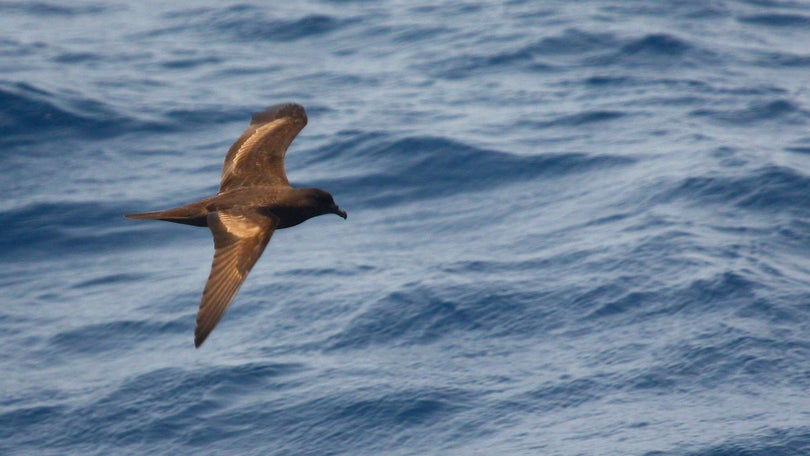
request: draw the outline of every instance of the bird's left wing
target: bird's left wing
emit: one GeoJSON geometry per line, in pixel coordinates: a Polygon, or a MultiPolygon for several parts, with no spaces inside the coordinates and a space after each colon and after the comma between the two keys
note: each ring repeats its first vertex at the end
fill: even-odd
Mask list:
{"type": "Polygon", "coordinates": [[[307,117],[303,106],[291,103],[274,106],[253,115],[250,124],[239,139],[229,149],[224,162],[221,180],[220,193],[237,188],[249,186],[274,186],[278,185],[289,186],[284,165],[284,161],[287,149],[297,135],[307,125],[307,117]]]}
{"type": "Polygon", "coordinates": [[[253,209],[229,209],[210,213],[207,217],[208,225],[213,235],[215,252],[211,270],[203,295],[196,321],[195,338],[195,346],[199,347],[217,324],[238,291],[249,272],[261,255],[277,226],[277,219],[264,215],[253,209]]]}

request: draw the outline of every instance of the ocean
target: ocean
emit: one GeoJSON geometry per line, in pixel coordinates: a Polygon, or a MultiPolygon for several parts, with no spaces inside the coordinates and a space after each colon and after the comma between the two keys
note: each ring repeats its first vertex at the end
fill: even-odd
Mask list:
{"type": "Polygon", "coordinates": [[[535,455],[758,456],[810,455],[810,5],[793,0],[655,1],[395,1],[310,0],[277,6],[265,1],[0,1],[0,360],[0,455],[535,455]],[[213,254],[209,229],[124,219],[122,214],[176,207],[217,193],[224,153],[248,125],[251,113],[285,101],[305,105],[310,121],[289,149],[286,169],[292,185],[327,189],[349,217],[324,216],[276,233],[221,323],[199,350],[193,345],[194,320],[213,254]]]}

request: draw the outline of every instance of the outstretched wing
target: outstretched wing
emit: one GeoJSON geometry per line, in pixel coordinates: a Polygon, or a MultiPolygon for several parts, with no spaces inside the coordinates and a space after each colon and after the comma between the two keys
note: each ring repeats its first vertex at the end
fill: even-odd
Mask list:
{"type": "Polygon", "coordinates": [[[258,213],[257,211],[249,209],[239,210],[232,209],[209,213],[207,217],[208,225],[213,235],[215,252],[211,270],[203,295],[196,321],[195,338],[195,346],[199,347],[214,328],[235,296],[249,272],[263,252],[277,225],[277,220],[258,213]]]}
{"type": "Polygon", "coordinates": [[[242,135],[230,148],[224,163],[221,181],[220,192],[248,186],[271,186],[280,185],[289,186],[284,167],[284,160],[287,149],[296,136],[307,125],[307,118],[304,108],[299,105],[290,103],[274,106],[253,115],[249,126],[242,135]]]}

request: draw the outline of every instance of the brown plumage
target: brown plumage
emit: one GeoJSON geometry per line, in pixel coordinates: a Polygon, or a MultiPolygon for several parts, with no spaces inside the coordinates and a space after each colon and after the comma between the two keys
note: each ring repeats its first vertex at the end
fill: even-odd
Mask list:
{"type": "Polygon", "coordinates": [[[218,323],[251,269],[263,252],[275,230],[294,226],[316,216],[331,213],[346,218],[346,213],[337,206],[329,192],[312,188],[292,188],[288,182],[284,166],[286,150],[308,121],[304,108],[296,104],[282,104],[253,115],[250,125],[229,150],[225,158],[219,192],[214,196],[177,208],[160,211],[125,215],[126,218],[160,220],[196,226],[206,226],[212,231],[215,251],[211,271],[203,293],[195,329],[195,346],[199,347],[218,323]]]}

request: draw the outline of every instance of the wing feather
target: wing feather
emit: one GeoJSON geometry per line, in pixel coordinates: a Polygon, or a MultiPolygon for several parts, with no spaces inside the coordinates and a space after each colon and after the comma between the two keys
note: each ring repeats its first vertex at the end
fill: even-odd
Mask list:
{"type": "Polygon", "coordinates": [[[253,115],[251,123],[238,140],[231,146],[224,162],[220,189],[220,193],[236,188],[250,186],[289,186],[284,165],[284,160],[287,149],[298,134],[307,125],[307,117],[303,106],[290,103],[271,107],[253,115]]]}
{"type": "Polygon", "coordinates": [[[277,225],[277,221],[250,209],[242,210],[229,209],[225,211],[213,212],[208,215],[208,225],[213,235],[215,251],[210,274],[203,295],[197,317],[195,332],[195,346],[199,347],[218,323],[240,288],[251,269],[263,252],[277,225]]]}

